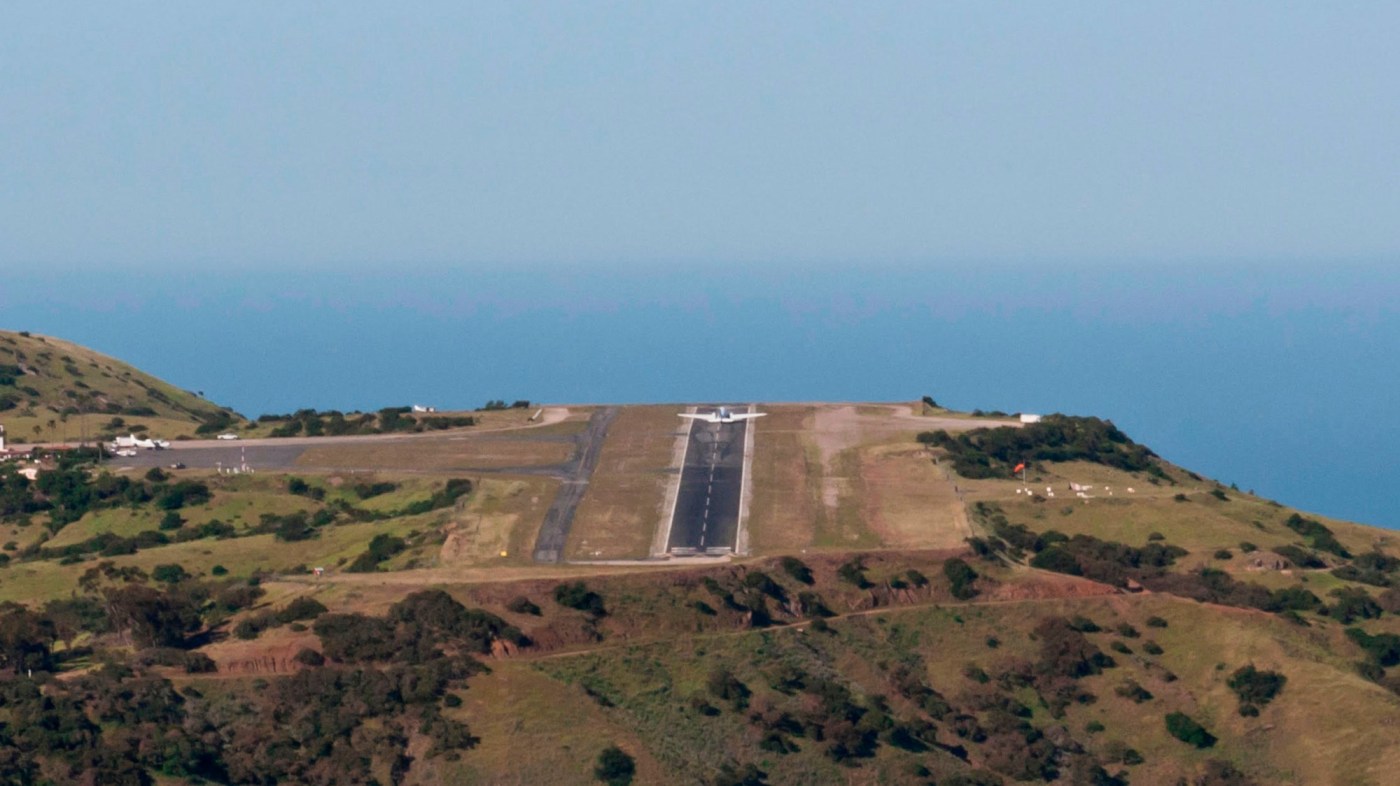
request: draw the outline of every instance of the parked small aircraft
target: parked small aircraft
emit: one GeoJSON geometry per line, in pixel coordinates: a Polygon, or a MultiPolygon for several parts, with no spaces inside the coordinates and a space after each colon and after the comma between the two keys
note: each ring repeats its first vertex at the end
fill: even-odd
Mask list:
{"type": "Polygon", "coordinates": [[[130,435],[126,437],[117,437],[112,444],[113,449],[133,448],[152,449],[167,449],[171,446],[168,440],[139,438],[134,435],[130,435]]]}

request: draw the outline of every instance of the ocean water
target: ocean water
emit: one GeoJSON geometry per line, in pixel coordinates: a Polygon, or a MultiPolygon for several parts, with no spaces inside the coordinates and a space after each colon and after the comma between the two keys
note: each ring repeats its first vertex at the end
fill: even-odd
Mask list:
{"type": "Polygon", "coordinates": [[[1306,510],[1400,529],[1392,464],[1400,431],[1400,276],[1392,265],[1143,265],[1082,265],[800,266],[610,268],[596,267],[348,273],[261,271],[210,274],[9,272],[0,278],[0,327],[51,334],[89,345],[251,416],[305,407],[352,409],[416,403],[466,409],[496,398],[554,402],[847,401],[912,400],[926,394],[953,408],[1102,415],[1173,462],[1306,510]]]}

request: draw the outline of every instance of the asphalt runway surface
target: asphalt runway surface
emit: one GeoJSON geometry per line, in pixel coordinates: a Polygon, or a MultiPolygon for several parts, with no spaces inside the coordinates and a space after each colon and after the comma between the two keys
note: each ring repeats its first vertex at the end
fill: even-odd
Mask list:
{"type": "Polygon", "coordinates": [[[731,551],[735,548],[742,487],[745,439],[748,422],[710,423],[696,420],[691,423],[688,445],[667,547],[669,552],[682,554],[731,551]]]}

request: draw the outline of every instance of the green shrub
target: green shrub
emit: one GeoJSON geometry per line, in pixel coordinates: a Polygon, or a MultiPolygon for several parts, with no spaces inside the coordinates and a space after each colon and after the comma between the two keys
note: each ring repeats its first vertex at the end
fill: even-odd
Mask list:
{"type": "Polygon", "coordinates": [[[189,575],[181,565],[177,564],[161,564],[156,566],[152,569],[151,578],[155,581],[168,584],[174,584],[189,578],[189,575]]]}
{"type": "Polygon", "coordinates": [[[973,585],[978,575],[966,562],[958,558],[951,558],[944,563],[943,570],[950,583],[952,595],[959,600],[968,600],[975,596],[979,593],[973,585]]]}
{"type": "Polygon", "coordinates": [[[782,570],[795,580],[806,585],[811,585],[814,581],[810,568],[802,561],[795,557],[789,556],[785,556],[780,559],[779,564],[782,570]]]}
{"type": "Polygon", "coordinates": [[[1140,704],[1153,699],[1153,695],[1134,680],[1130,679],[1115,689],[1115,694],[1140,704]]]}
{"type": "Polygon", "coordinates": [[[1103,629],[1091,619],[1081,615],[1074,615],[1069,622],[1071,628],[1082,633],[1095,633],[1099,632],[1103,629]]]}
{"type": "Polygon", "coordinates": [[[837,573],[840,579],[861,589],[867,589],[874,585],[864,576],[865,567],[863,561],[860,557],[856,557],[838,567],[837,573]]]}
{"type": "Polygon", "coordinates": [[[275,613],[276,620],[282,624],[305,620],[311,620],[328,611],[327,607],[312,597],[299,597],[294,599],[283,608],[275,613]]]}
{"type": "Polygon", "coordinates": [[[1346,587],[1333,590],[1328,594],[1336,598],[1336,602],[1328,608],[1328,614],[1343,624],[1349,624],[1358,619],[1375,619],[1380,617],[1383,611],[1378,603],[1363,589],[1356,587],[1346,587]]]}
{"type": "Polygon", "coordinates": [[[375,572],[380,564],[407,549],[407,544],[402,538],[384,533],[380,533],[371,539],[366,551],[359,556],[348,569],[349,572],[375,572]]]}
{"type": "Polygon", "coordinates": [[[307,540],[317,536],[317,532],[309,523],[305,512],[300,512],[281,517],[276,517],[275,527],[273,531],[276,538],[286,542],[295,542],[307,540]]]}
{"type": "Polygon", "coordinates": [[[1335,537],[1329,528],[1315,520],[1306,518],[1294,513],[1284,522],[1287,527],[1308,539],[1313,548],[1331,553],[1344,558],[1351,558],[1350,554],[1335,537]]]}
{"type": "Polygon", "coordinates": [[[1287,682],[1286,676],[1278,672],[1257,670],[1251,663],[1235,671],[1226,684],[1235,692],[1240,702],[1239,714],[1249,716],[1258,714],[1257,707],[1265,706],[1275,698],[1287,682]]]}
{"type": "Polygon", "coordinates": [[[1076,576],[1084,574],[1076,558],[1065,549],[1059,546],[1051,546],[1038,553],[1030,562],[1031,567],[1076,576]]]}
{"type": "Polygon", "coordinates": [[[1346,635],[1366,652],[1372,662],[1379,667],[1388,667],[1400,665],[1400,635],[1389,633],[1384,633],[1373,635],[1367,633],[1360,628],[1354,627],[1346,629],[1346,635]]]}
{"type": "Polygon", "coordinates": [[[600,617],[606,614],[603,598],[595,592],[590,591],[582,581],[557,585],[554,590],[553,595],[555,602],[562,606],[586,612],[596,617],[600,617]]]}
{"type": "Polygon", "coordinates": [[[706,685],[709,694],[721,700],[730,702],[736,711],[742,710],[748,706],[748,699],[752,694],[749,688],[734,675],[727,667],[717,666],[708,675],[706,685]]]}
{"type": "Polygon", "coordinates": [[[920,433],[917,438],[919,442],[943,449],[950,455],[955,473],[970,478],[1012,477],[1014,467],[1017,463],[1086,461],[1129,471],[1161,471],[1154,461],[1156,455],[1144,446],[1136,444],[1110,422],[1094,418],[1051,415],[1039,422],[1021,427],[980,428],[956,434],[942,430],[920,433]]]}
{"type": "Polygon", "coordinates": [[[1184,713],[1173,712],[1165,716],[1165,722],[1167,730],[1172,736],[1181,741],[1200,749],[1212,747],[1216,743],[1217,739],[1198,723],[1184,713]]]}
{"type": "Polygon", "coordinates": [[[541,608],[524,596],[516,596],[507,602],[505,606],[508,611],[519,614],[526,614],[536,616],[541,616],[541,608]]]}

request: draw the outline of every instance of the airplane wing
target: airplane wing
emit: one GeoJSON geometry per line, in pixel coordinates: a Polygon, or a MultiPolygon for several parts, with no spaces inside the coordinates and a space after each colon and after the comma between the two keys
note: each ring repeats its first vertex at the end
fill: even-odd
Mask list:
{"type": "Polygon", "coordinates": [[[765,416],[767,413],[731,413],[729,417],[733,420],[747,420],[765,416]]]}
{"type": "Polygon", "coordinates": [[[708,422],[718,422],[718,417],[712,413],[701,414],[687,413],[679,413],[677,416],[688,419],[700,420],[708,422]]]}

